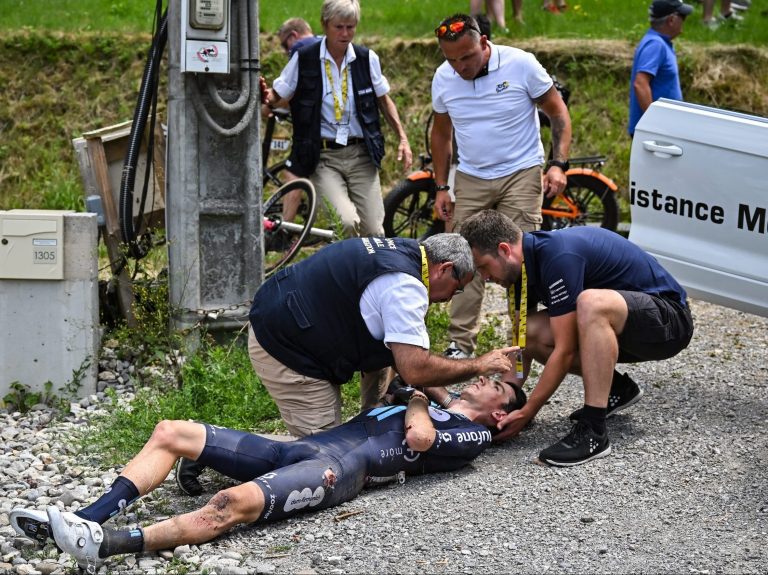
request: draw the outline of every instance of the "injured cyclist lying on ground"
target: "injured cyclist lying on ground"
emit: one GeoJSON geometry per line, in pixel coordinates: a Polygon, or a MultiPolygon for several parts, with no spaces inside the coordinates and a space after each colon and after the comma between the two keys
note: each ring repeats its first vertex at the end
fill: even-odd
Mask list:
{"type": "Polygon", "coordinates": [[[146,444],[98,500],[73,514],[53,505],[44,510],[17,508],[11,512],[10,523],[18,533],[45,545],[51,538],[60,550],[73,556],[80,567],[92,573],[110,555],[172,549],[180,545],[205,543],[240,523],[262,523],[291,517],[304,511],[325,509],[353,499],[364,487],[397,476],[455,470],[467,464],[491,444],[491,430],[500,419],[525,403],[525,395],[508,384],[482,377],[465,388],[458,399],[451,402],[450,411],[433,407],[423,393],[410,387],[399,392],[400,404],[369,409],[338,427],[291,442],[282,442],[235,430],[186,421],[161,421],[146,444]],[[243,483],[217,492],[203,508],[144,527],[116,531],[101,525],[136,500],[162,484],[179,457],[189,458],[243,483]]]}

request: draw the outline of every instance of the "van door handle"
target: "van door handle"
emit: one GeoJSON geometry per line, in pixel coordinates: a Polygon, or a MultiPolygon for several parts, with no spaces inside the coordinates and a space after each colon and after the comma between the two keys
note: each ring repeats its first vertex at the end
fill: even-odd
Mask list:
{"type": "Polygon", "coordinates": [[[652,152],[656,157],[667,158],[674,156],[683,156],[683,151],[681,147],[665,142],[647,141],[643,141],[643,146],[645,150],[652,152]]]}

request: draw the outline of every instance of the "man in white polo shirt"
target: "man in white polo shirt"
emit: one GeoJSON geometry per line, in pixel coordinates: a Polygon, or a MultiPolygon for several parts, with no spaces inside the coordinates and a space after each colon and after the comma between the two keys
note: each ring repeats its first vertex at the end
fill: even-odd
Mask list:
{"type": "MultiPolygon", "coordinates": [[[[434,30],[446,61],[437,69],[432,82],[432,96],[434,115],[431,149],[437,186],[436,207],[438,217],[456,226],[473,214],[485,209],[496,209],[509,217],[525,231],[534,231],[540,228],[542,192],[552,197],[565,189],[571,131],[569,113],[550,76],[532,54],[512,47],[495,45],[482,35],[475,20],[466,14],[457,14],[445,20],[434,30]],[[543,179],[544,152],[540,137],[537,105],[549,116],[552,132],[553,156],[547,163],[543,179]],[[454,184],[455,205],[449,195],[448,176],[452,150],[452,130],[456,137],[459,161],[454,184]]],[[[469,357],[474,350],[485,283],[478,275],[451,304],[450,346],[444,355],[456,358],[469,357]]]]}

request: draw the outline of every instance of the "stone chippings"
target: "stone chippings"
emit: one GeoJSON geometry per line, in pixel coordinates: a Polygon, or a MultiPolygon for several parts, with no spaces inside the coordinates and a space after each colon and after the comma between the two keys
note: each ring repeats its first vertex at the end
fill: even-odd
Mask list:
{"type": "MultiPolygon", "coordinates": [[[[572,469],[545,468],[534,463],[537,452],[568,432],[567,415],[582,403],[581,381],[570,376],[533,423],[519,438],[488,450],[470,467],[454,473],[408,478],[404,485],[377,487],[340,507],[257,528],[242,527],[208,544],[182,546],[158,553],[113,557],[100,573],[458,573],[499,572],[552,573],[768,573],[768,355],[768,320],[702,302],[693,302],[697,330],[689,349],[669,361],[625,367],[647,392],[641,403],[609,420],[612,456],[572,469]]],[[[73,404],[63,422],[42,405],[26,414],[0,412],[0,574],[72,573],[74,562],[51,545],[40,551],[14,533],[8,522],[9,511],[18,504],[42,509],[52,503],[73,511],[94,500],[121,470],[98,468],[96,456],[78,451],[90,417],[100,411],[105,389],[112,386],[121,398],[131,398],[137,375],[130,361],[120,361],[112,349],[104,348],[98,393],[73,404]]],[[[207,493],[197,498],[182,497],[171,479],[109,523],[119,526],[142,525],[201,506],[226,480],[206,474],[207,493]]],[[[505,307],[498,290],[490,287],[485,313],[503,315],[505,307]]]]}

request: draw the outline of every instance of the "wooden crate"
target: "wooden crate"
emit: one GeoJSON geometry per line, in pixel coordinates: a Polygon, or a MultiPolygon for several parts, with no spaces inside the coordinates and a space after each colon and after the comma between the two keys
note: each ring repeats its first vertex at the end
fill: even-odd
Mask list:
{"type": "MultiPolygon", "coordinates": [[[[84,187],[84,197],[97,196],[101,199],[104,218],[102,230],[113,276],[117,279],[118,304],[122,315],[130,326],[135,326],[133,307],[134,296],[131,281],[126,269],[119,217],[120,190],[123,166],[129,143],[131,121],[84,133],[82,137],[72,139],[84,187]]],[[[140,213],[141,192],[147,167],[146,141],[143,142],[136,172],[133,203],[134,227],[139,234],[150,228],[163,228],[165,209],[165,136],[159,124],[155,132],[155,142],[153,151],[154,163],[150,163],[150,184],[143,218],[140,213]]]]}

